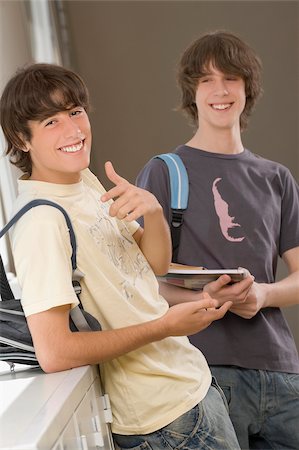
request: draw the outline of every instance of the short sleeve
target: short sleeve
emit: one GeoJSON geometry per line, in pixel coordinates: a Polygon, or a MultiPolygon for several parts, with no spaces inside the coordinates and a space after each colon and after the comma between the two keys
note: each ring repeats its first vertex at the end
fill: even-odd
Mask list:
{"type": "Polygon", "coordinates": [[[283,190],[281,210],[281,232],[280,239],[279,252],[280,256],[286,251],[295,247],[299,246],[299,187],[295,180],[292,176],[290,172],[286,169],[285,177],[283,185],[283,190]]]}
{"type": "MultiPolygon", "coordinates": [[[[166,164],[160,159],[154,158],[149,161],[140,172],[137,177],[136,181],[136,185],[153,193],[163,208],[164,214],[168,223],[170,223],[171,218],[170,199],[170,183],[168,171],[166,164]]],[[[143,221],[139,221],[142,225],[143,225],[143,221]]]]}
{"type": "Polygon", "coordinates": [[[40,206],[26,213],[17,223],[12,233],[12,245],[14,260],[18,281],[21,287],[22,296],[21,301],[26,316],[44,311],[57,306],[68,304],[74,306],[79,303],[72,286],[72,274],[71,255],[72,251],[68,229],[63,215],[56,209],[45,206],[40,206]]]}

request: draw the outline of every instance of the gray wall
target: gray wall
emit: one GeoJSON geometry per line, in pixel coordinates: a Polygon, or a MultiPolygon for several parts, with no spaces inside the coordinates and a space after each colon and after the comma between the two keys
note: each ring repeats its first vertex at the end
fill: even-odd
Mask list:
{"type": "MultiPolygon", "coordinates": [[[[264,70],[264,95],[258,105],[250,123],[249,129],[243,136],[244,144],[253,151],[271,159],[277,160],[290,168],[295,178],[299,181],[299,68],[299,1],[76,1],[69,0],[62,2],[70,35],[71,60],[74,67],[83,76],[89,87],[94,110],[91,116],[94,137],[93,146],[92,169],[102,179],[104,186],[109,187],[103,169],[104,161],[111,159],[119,173],[133,182],[139,170],[150,157],[157,153],[170,151],[178,145],[185,142],[191,134],[191,129],[182,115],[174,110],[179,98],[175,80],[175,65],[181,53],[188,44],[201,33],[216,29],[225,29],[233,31],[249,42],[262,58],[264,70]]],[[[285,313],[290,324],[299,348],[299,305],[286,309],[285,313]]],[[[279,279],[285,274],[284,268],[280,262],[279,279]]]]}

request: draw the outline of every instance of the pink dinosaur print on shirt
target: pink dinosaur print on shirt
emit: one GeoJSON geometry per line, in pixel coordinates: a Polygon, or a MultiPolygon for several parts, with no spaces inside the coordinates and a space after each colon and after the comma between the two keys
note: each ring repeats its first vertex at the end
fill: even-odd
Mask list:
{"type": "Polygon", "coordinates": [[[228,232],[229,228],[240,227],[240,224],[234,222],[235,217],[229,216],[228,209],[228,205],[222,198],[220,194],[216,185],[222,179],[217,177],[213,183],[212,192],[213,192],[215,208],[217,214],[219,218],[220,226],[223,235],[228,241],[235,242],[239,242],[243,241],[244,237],[236,238],[229,236],[228,232]]]}

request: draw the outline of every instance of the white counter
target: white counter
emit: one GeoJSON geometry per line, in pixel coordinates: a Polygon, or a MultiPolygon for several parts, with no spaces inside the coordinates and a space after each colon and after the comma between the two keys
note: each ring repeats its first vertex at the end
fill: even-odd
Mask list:
{"type": "Polygon", "coordinates": [[[20,365],[14,374],[8,370],[0,375],[0,449],[28,450],[42,449],[47,450],[61,450],[114,449],[108,422],[112,421],[110,406],[108,397],[102,395],[98,371],[96,367],[86,366],[62,372],[51,374],[45,374],[39,369],[23,369],[20,365]]]}

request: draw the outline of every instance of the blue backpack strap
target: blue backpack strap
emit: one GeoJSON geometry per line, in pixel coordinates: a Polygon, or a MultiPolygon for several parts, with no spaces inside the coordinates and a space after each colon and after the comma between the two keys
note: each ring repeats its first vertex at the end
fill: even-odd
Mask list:
{"type": "Polygon", "coordinates": [[[166,163],[169,173],[171,197],[171,207],[172,213],[171,222],[171,226],[172,248],[173,252],[172,261],[177,262],[178,253],[180,241],[181,226],[183,222],[183,215],[188,205],[189,187],[188,175],[184,164],[179,155],[175,153],[166,153],[155,156],[155,158],[161,159],[166,163]]]}
{"type": "Polygon", "coordinates": [[[155,157],[163,160],[166,164],[168,168],[170,181],[171,195],[171,209],[178,210],[186,210],[188,202],[189,188],[188,175],[184,164],[178,154],[172,153],[166,153],[155,156],[155,157]]]}

